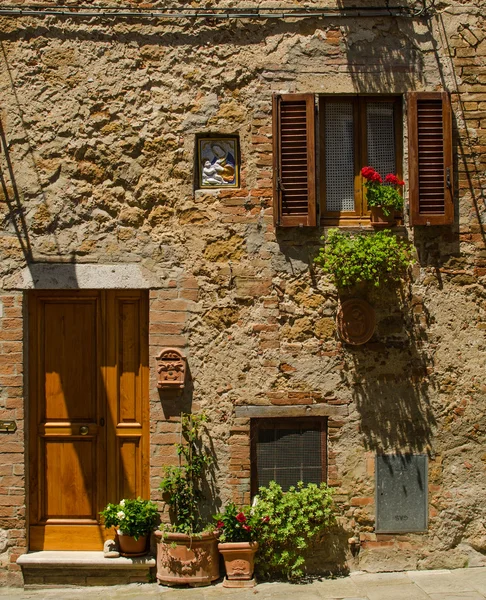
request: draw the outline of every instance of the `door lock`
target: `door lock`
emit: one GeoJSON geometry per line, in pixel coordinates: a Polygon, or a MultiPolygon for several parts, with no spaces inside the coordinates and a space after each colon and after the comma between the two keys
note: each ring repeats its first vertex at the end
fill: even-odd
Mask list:
{"type": "Polygon", "coordinates": [[[88,434],[89,430],[90,429],[86,426],[81,426],[79,432],[80,430],[80,434],[84,436],[88,434]]]}

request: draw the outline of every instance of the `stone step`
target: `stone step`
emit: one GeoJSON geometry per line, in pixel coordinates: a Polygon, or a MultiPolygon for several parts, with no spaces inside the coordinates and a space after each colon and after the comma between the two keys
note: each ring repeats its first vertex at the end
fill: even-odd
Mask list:
{"type": "Polygon", "coordinates": [[[147,583],[155,580],[155,558],[149,554],[145,556],[132,558],[121,557],[115,558],[105,558],[103,552],[77,551],[36,551],[22,555],[16,560],[22,569],[25,587],[32,588],[75,586],[89,586],[118,585],[132,583],[147,583]]]}

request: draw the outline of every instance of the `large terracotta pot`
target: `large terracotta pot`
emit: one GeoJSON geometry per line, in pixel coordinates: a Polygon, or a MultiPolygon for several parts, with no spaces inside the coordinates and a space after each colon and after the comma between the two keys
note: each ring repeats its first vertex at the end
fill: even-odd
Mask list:
{"type": "Polygon", "coordinates": [[[224,560],[226,572],[226,577],[223,583],[223,587],[247,587],[255,585],[253,578],[254,566],[254,556],[258,548],[258,542],[228,542],[218,544],[218,550],[222,555],[224,560]],[[246,581],[250,585],[244,585],[246,581]]]}
{"type": "Polygon", "coordinates": [[[383,210],[381,206],[370,206],[371,214],[371,223],[373,227],[378,228],[383,228],[395,226],[396,222],[394,215],[394,211],[390,212],[388,216],[384,214],[383,210]]]}
{"type": "Polygon", "coordinates": [[[216,534],[208,532],[192,536],[179,533],[166,533],[156,530],[157,548],[157,582],[167,585],[175,585],[208,586],[213,581],[219,578],[219,559],[216,534]]]}
{"type": "Polygon", "coordinates": [[[148,535],[140,536],[137,541],[133,536],[126,535],[121,532],[117,529],[117,538],[120,551],[120,554],[127,557],[142,556],[147,553],[147,541],[148,535]]]}

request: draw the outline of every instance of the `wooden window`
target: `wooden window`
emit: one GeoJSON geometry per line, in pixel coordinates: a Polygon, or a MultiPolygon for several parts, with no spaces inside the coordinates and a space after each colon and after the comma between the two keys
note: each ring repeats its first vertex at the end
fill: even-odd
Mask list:
{"type": "Polygon", "coordinates": [[[416,92],[408,94],[409,162],[410,166],[409,179],[410,225],[445,225],[453,223],[454,216],[453,199],[452,160],[452,123],[450,99],[448,93],[438,92],[433,93],[416,92]]]}
{"type": "Polygon", "coordinates": [[[313,94],[292,94],[273,97],[273,163],[274,185],[274,218],[276,226],[316,226],[315,154],[315,110],[313,94]]]}
{"type": "Polygon", "coordinates": [[[313,94],[290,94],[281,96],[275,95],[273,99],[274,181],[274,207],[275,225],[282,227],[297,226],[314,226],[318,224],[316,212],[316,182],[319,178],[319,205],[322,224],[347,225],[369,224],[369,215],[360,171],[362,167],[370,165],[383,175],[394,172],[402,179],[402,125],[401,98],[394,96],[364,97],[360,96],[317,96],[313,94]],[[315,131],[318,135],[316,142],[315,131]]]}
{"type": "Polygon", "coordinates": [[[366,97],[320,96],[319,101],[320,199],[321,217],[323,224],[350,225],[366,224],[370,221],[361,171],[363,166],[373,166],[383,177],[389,173],[395,173],[402,179],[402,122],[400,98],[391,96],[366,97]]]}
{"type": "Polygon", "coordinates": [[[252,494],[256,494],[259,486],[266,485],[271,481],[275,481],[281,485],[284,491],[288,490],[290,486],[295,485],[300,481],[318,484],[326,480],[327,462],[327,418],[314,418],[270,419],[253,419],[251,423],[252,431],[251,438],[252,494]]]}

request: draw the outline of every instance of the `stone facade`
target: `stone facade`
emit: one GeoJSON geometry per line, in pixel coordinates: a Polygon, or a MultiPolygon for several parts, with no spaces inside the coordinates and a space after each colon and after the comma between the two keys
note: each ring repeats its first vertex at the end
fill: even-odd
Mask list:
{"type": "MultiPolygon", "coordinates": [[[[0,585],[21,585],[18,556],[26,551],[26,442],[23,425],[26,408],[25,298],[29,288],[150,288],[151,490],[156,501],[163,465],[174,462],[180,411],[207,411],[218,467],[216,487],[221,500],[250,501],[250,418],[235,414],[235,406],[327,406],[328,421],[328,482],[336,488],[338,525],[309,565],[312,571],[420,569],[485,564],[486,374],[486,249],[485,245],[486,93],[486,37],[485,4],[443,1],[423,16],[334,16],[273,19],[79,18],[64,16],[0,16],[0,84],[2,136],[0,208],[2,220],[0,236],[0,419],[16,419],[17,432],[0,435],[0,585]],[[404,94],[410,91],[450,91],[454,110],[455,225],[408,228],[406,213],[404,231],[418,250],[411,280],[398,292],[371,292],[368,299],[377,311],[377,328],[372,340],[360,348],[341,344],[334,328],[339,296],[330,281],[313,266],[322,228],[276,229],[272,217],[272,93],[404,94]],[[429,454],[429,528],[426,534],[375,534],[374,457],[380,451],[429,454]],[[195,190],[196,134],[238,134],[241,151],[241,184],[237,190],[195,190]],[[183,349],[191,375],[182,400],[157,392],[156,354],[165,346],[183,349]]],[[[3,0],[2,6],[22,6],[22,0],[3,0]]],[[[347,2],[329,3],[335,8],[348,9],[347,2]]]]}

